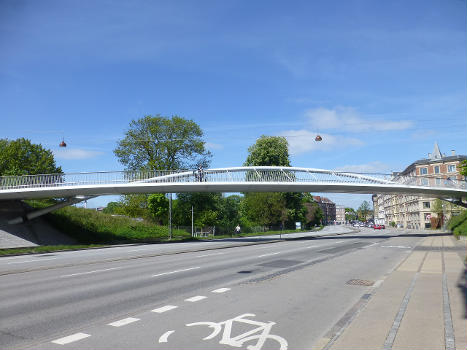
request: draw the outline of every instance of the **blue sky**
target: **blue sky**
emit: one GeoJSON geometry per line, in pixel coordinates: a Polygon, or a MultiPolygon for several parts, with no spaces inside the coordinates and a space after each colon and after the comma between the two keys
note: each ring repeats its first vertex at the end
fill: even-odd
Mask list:
{"type": "MultiPolygon", "coordinates": [[[[372,172],[398,171],[432,151],[434,142],[438,142],[442,152],[467,154],[466,118],[466,2],[462,0],[414,1],[95,1],[2,0],[0,6],[0,138],[26,137],[53,150],[58,164],[67,172],[123,169],[112,152],[131,120],[149,114],[176,115],[195,120],[205,132],[207,144],[213,154],[212,167],[240,166],[245,160],[248,148],[261,134],[287,136],[293,166],[372,172]],[[64,150],[57,147],[63,136],[69,146],[64,150]],[[317,132],[323,136],[323,143],[313,142],[317,132]]],[[[328,195],[339,204],[356,206],[370,196],[328,195]]],[[[100,198],[95,205],[106,201],[100,198]]]]}

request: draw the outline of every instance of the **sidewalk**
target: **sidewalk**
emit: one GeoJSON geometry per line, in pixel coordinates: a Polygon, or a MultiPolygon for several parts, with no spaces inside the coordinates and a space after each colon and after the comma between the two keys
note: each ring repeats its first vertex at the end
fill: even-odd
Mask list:
{"type": "Polygon", "coordinates": [[[397,350],[401,349],[440,350],[467,349],[467,300],[466,267],[463,261],[467,247],[467,241],[457,241],[451,236],[428,236],[412,252],[380,285],[375,287],[369,294],[369,301],[360,307],[350,324],[325,342],[320,342],[325,346],[314,346],[325,350],[372,349],[397,350]]]}

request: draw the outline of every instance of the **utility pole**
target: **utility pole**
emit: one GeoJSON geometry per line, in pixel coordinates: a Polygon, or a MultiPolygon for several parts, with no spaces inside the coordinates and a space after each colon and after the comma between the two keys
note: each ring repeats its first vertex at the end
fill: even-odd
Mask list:
{"type": "Polygon", "coordinates": [[[191,232],[193,238],[194,236],[194,210],[192,205],[191,212],[191,232]]]}
{"type": "Polygon", "coordinates": [[[172,238],[172,193],[169,193],[169,240],[173,239],[172,238]]]}

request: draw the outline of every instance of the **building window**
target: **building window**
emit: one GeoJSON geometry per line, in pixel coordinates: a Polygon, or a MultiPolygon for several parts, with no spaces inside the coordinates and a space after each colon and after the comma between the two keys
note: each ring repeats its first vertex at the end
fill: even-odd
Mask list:
{"type": "Polygon", "coordinates": [[[427,208],[429,209],[430,207],[430,202],[423,202],[423,207],[424,209],[427,208]]]}
{"type": "Polygon", "coordinates": [[[436,185],[441,185],[441,179],[440,178],[437,178],[435,179],[436,185]]]}
{"type": "Polygon", "coordinates": [[[424,215],[425,221],[429,221],[431,218],[431,214],[429,213],[425,213],[424,215]]]}
{"type": "Polygon", "coordinates": [[[428,173],[428,169],[426,168],[420,168],[420,174],[422,175],[426,175],[428,173]]]}
{"type": "Polygon", "coordinates": [[[434,169],[435,174],[439,174],[440,172],[440,166],[435,166],[434,169]]]}
{"type": "Polygon", "coordinates": [[[452,164],[448,165],[448,172],[453,173],[451,172],[456,172],[456,166],[455,164],[452,164]]]}
{"type": "Polygon", "coordinates": [[[426,186],[428,186],[429,182],[428,179],[424,178],[422,178],[421,181],[421,185],[426,186]]]}
{"type": "Polygon", "coordinates": [[[431,223],[425,223],[425,228],[427,229],[431,228],[431,223]]]}

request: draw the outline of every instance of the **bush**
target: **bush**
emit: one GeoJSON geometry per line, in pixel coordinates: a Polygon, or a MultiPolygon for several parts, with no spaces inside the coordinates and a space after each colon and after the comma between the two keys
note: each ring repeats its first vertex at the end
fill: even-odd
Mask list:
{"type": "Polygon", "coordinates": [[[454,216],[451,218],[448,224],[448,229],[452,231],[454,235],[458,236],[461,235],[467,235],[467,210],[463,211],[460,215],[454,216]]]}

